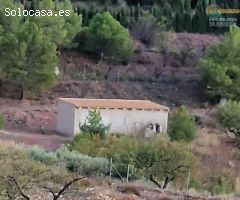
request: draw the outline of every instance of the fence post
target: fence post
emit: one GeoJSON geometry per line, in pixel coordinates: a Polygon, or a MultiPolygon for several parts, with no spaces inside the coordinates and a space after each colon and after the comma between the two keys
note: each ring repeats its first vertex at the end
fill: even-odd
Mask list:
{"type": "Polygon", "coordinates": [[[127,177],[126,181],[128,182],[129,178],[129,172],[130,168],[129,170],[130,166],[128,164],[127,173],[127,177]]]}
{"type": "Polygon", "coordinates": [[[187,191],[189,188],[189,184],[190,180],[191,172],[188,173],[187,186],[187,191]]]}
{"type": "Polygon", "coordinates": [[[112,172],[112,156],[110,159],[110,174],[109,175],[111,180],[112,172]]]}

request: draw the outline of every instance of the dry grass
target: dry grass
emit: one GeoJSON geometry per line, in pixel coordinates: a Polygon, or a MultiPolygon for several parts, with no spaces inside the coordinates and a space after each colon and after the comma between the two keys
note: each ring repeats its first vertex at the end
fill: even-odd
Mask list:
{"type": "Polygon", "coordinates": [[[109,195],[108,198],[101,198],[103,199],[99,198],[99,200],[137,200],[136,196],[134,196],[130,194],[124,194],[114,193],[113,195],[113,193],[109,195]]]}
{"type": "Polygon", "coordinates": [[[212,133],[210,134],[205,131],[207,130],[202,130],[204,131],[199,131],[198,136],[192,144],[192,147],[193,151],[202,155],[211,155],[212,153],[212,149],[220,145],[221,143],[222,136],[218,134],[212,133]]]}
{"type": "Polygon", "coordinates": [[[139,196],[140,196],[141,192],[142,189],[140,187],[133,184],[125,184],[127,185],[123,185],[119,187],[118,186],[118,191],[119,191],[126,194],[133,194],[139,196]]]}

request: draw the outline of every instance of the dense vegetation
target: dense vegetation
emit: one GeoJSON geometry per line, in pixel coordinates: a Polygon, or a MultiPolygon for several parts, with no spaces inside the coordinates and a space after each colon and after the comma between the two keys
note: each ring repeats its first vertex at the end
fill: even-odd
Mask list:
{"type": "MultiPolygon", "coordinates": [[[[52,86],[55,82],[55,72],[57,65],[57,56],[59,51],[63,48],[74,48],[78,46],[81,51],[97,55],[100,61],[105,60],[108,62],[121,62],[128,63],[133,53],[132,43],[129,31],[124,26],[130,29],[134,37],[139,39],[146,44],[154,44],[159,47],[161,53],[166,54],[167,50],[165,43],[168,43],[168,39],[163,31],[170,30],[174,27],[175,31],[187,31],[205,32],[209,26],[201,21],[207,21],[205,11],[206,1],[198,1],[193,9],[192,1],[186,0],[178,1],[173,4],[166,1],[162,1],[136,2],[138,1],[126,2],[130,5],[119,9],[109,8],[105,6],[102,10],[108,10],[108,12],[101,12],[97,9],[90,14],[91,10],[86,10],[84,6],[79,10],[79,14],[74,12],[74,8],[77,4],[76,0],[73,5],[69,0],[61,1],[41,0],[43,1],[19,1],[7,0],[0,3],[1,9],[1,23],[0,42],[1,50],[0,54],[1,70],[1,85],[11,84],[20,88],[22,93],[21,98],[25,96],[35,96],[52,86]],[[25,16],[11,17],[4,16],[4,8],[9,8],[17,10],[18,7],[24,7],[28,9],[39,9],[52,10],[54,16],[34,17],[25,16]],[[70,11],[71,15],[62,17],[54,15],[61,9],[70,11]],[[82,29],[82,20],[84,26],[82,29]],[[196,12],[192,11],[196,8],[196,12]]],[[[234,53],[237,54],[232,57],[238,56],[237,52],[239,37],[238,28],[233,26],[224,41],[220,46],[216,45],[212,47],[208,54],[203,61],[206,70],[206,82],[209,87],[213,88],[213,96],[221,96],[229,98],[233,98],[238,95],[238,91],[234,85],[236,78],[238,60],[234,59],[231,61],[231,57],[226,57],[227,51],[219,51],[223,46],[227,49],[231,47],[234,53]],[[218,71],[219,75],[215,76],[215,72],[224,62],[232,62],[232,65],[226,65],[218,71]],[[217,60],[219,56],[224,57],[225,61],[218,64],[219,60],[217,60]],[[213,85],[217,85],[216,89],[213,85]]],[[[184,65],[188,56],[188,50],[177,53],[178,52],[171,52],[181,60],[181,64],[184,65]]],[[[113,4],[117,2],[108,2],[108,5],[113,4]]],[[[99,6],[93,6],[90,8],[95,8],[99,6]]]]}
{"type": "Polygon", "coordinates": [[[206,56],[200,61],[203,67],[204,73],[204,81],[206,89],[207,94],[212,98],[218,100],[222,98],[230,99],[239,100],[240,96],[239,84],[240,72],[240,62],[238,58],[240,57],[240,28],[236,26],[232,26],[229,32],[226,33],[224,39],[213,45],[211,47],[208,51],[206,56]]]}
{"type": "MultiPolygon", "coordinates": [[[[1,11],[0,9],[0,47],[1,45],[0,60],[1,64],[0,69],[2,82],[10,82],[20,87],[22,91],[22,99],[25,94],[25,92],[32,95],[37,94],[48,88],[54,83],[55,75],[55,68],[57,64],[57,48],[63,46],[69,46],[75,36],[81,29],[81,16],[73,13],[70,17],[65,18],[52,16],[53,17],[21,17],[7,16],[3,13],[5,8],[16,9],[23,6],[11,0],[8,0],[0,2],[1,11]]],[[[52,9],[53,12],[57,12],[60,8],[69,9],[73,12],[72,4],[68,1],[62,3],[54,3],[50,0],[44,0],[38,3],[39,9],[46,9],[44,10],[52,9]]]]}
{"type": "MultiPolygon", "coordinates": [[[[232,1],[218,1],[182,0],[173,1],[163,0],[151,0],[147,1],[139,0],[128,0],[124,1],[110,0],[94,0],[90,1],[82,0],[71,0],[75,8],[83,15],[83,21],[84,25],[88,24],[90,19],[99,11],[108,11],[119,21],[126,27],[132,27],[138,20],[146,11],[151,13],[157,20],[161,20],[162,17],[166,17],[174,31],[181,32],[185,31],[190,32],[219,32],[226,31],[226,28],[210,28],[208,25],[208,18],[206,14],[206,7],[210,4],[216,4],[224,8],[239,8],[240,4],[238,0],[232,1]]],[[[35,8],[39,1],[40,0],[28,0],[26,4],[27,9],[35,8]]],[[[238,14],[234,14],[230,16],[239,18],[238,14]]]]}
{"type": "Polygon", "coordinates": [[[133,136],[124,136],[120,137],[112,136],[107,137],[105,140],[101,140],[97,137],[93,138],[85,135],[77,135],[70,148],[84,154],[87,154],[92,156],[112,158],[115,165],[122,176],[126,177],[128,165],[131,165],[131,171],[129,178],[138,179],[143,177],[155,183],[158,187],[165,188],[169,185],[170,182],[175,181],[180,183],[186,181],[185,177],[190,171],[194,174],[196,172],[198,160],[186,145],[178,143],[172,143],[167,138],[162,136],[158,137],[153,137],[151,140],[147,141],[142,138],[138,138],[133,136]],[[163,180],[163,185],[160,184],[163,180]]]}
{"type": "MultiPolygon", "coordinates": [[[[172,1],[163,0],[137,1],[126,0],[127,6],[117,4],[117,1],[82,1],[78,1],[73,1],[75,6],[78,8],[79,12],[83,13],[85,19],[84,23],[88,23],[88,19],[92,17],[97,11],[102,10],[108,10],[118,20],[126,27],[132,27],[132,25],[138,21],[139,17],[141,17],[146,11],[151,13],[157,20],[161,20],[162,17],[165,17],[170,23],[173,30],[179,32],[187,31],[188,32],[212,32],[228,30],[225,28],[210,28],[208,25],[208,18],[206,14],[206,9],[208,2],[215,3],[219,5],[223,8],[239,8],[239,1],[230,1],[232,2],[220,1],[215,2],[207,1],[182,0],[172,1]],[[97,2],[99,6],[93,6],[97,2]]],[[[231,17],[237,17],[236,14],[231,17]]]]}
{"type": "Polygon", "coordinates": [[[168,132],[171,139],[172,140],[183,141],[190,142],[195,138],[196,132],[197,127],[193,117],[185,107],[180,107],[173,115],[170,121],[168,132]]]}

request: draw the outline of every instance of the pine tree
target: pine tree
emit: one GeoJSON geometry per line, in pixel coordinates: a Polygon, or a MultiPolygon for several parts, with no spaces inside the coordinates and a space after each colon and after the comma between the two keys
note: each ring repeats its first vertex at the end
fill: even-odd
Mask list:
{"type": "Polygon", "coordinates": [[[43,29],[45,35],[50,38],[50,40],[54,42],[57,46],[62,45],[67,33],[67,32],[64,27],[65,26],[65,22],[64,17],[59,16],[55,16],[55,14],[57,15],[58,14],[55,8],[55,3],[51,0],[44,0],[40,1],[37,7],[37,10],[44,10],[48,11],[48,10],[52,12],[52,16],[35,16],[30,18],[30,20],[34,22],[36,24],[41,28],[43,29]]]}
{"type": "Polygon", "coordinates": [[[64,40],[62,44],[65,47],[73,47],[77,45],[73,43],[73,41],[76,35],[81,31],[82,27],[82,15],[80,15],[74,12],[73,7],[70,1],[69,0],[65,0],[65,1],[61,3],[57,3],[57,8],[58,12],[60,10],[70,11],[70,15],[69,16],[65,15],[64,16],[65,23],[63,28],[66,32],[66,34],[64,40]]]}
{"type": "MultiPolygon", "coordinates": [[[[54,72],[56,64],[56,47],[54,43],[45,35],[43,29],[42,29],[34,23],[29,20],[24,21],[22,17],[8,17],[0,13],[0,63],[1,81],[9,81],[21,87],[22,93],[22,97],[26,94],[38,94],[51,85],[54,81],[54,72]]],[[[7,0],[0,3],[1,8],[8,7],[14,9],[18,8],[19,4],[14,4],[11,0],[7,0]]]]}
{"type": "Polygon", "coordinates": [[[95,15],[93,19],[90,21],[89,26],[84,29],[82,35],[83,38],[80,45],[84,51],[90,52],[96,54],[101,58],[103,57],[109,61],[113,61],[122,62],[128,61],[132,55],[133,51],[132,46],[130,34],[128,30],[124,28],[121,24],[112,17],[110,13],[106,12],[102,14],[100,13],[95,15]]]}
{"type": "Polygon", "coordinates": [[[104,125],[100,112],[97,110],[90,110],[86,120],[85,119],[85,123],[83,125],[79,124],[80,131],[84,133],[85,134],[90,134],[92,138],[94,135],[98,135],[101,139],[104,139],[106,135],[109,131],[111,126],[110,124],[104,125]]]}
{"type": "Polygon", "coordinates": [[[178,9],[175,16],[175,28],[176,32],[181,32],[183,29],[183,25],[182,22],[183,24],[182,15],[178,9]]]}
{"type": "Polygon", "coordinates": [[[36,9],[39,10],[44,10],[48,11],[49,15],[45,16],[36,16],[29,18],[32,21],[37,25],[44,30],[44,34],[48,37],[50,38],[50,40],[54,42],[56,46],[71,47],[75,45],[72,42],[76,35],[81,31],[82,23],[82,16],[74,12],[73,6],[69,0],[65,0],[62,2],[57,2],[59,1],[54,2],[51,0],[43,0],[41,1],[40,1],[36,9]],[[59,10],[64,10],[66,13],[61,16],[59,15],[59,10]],[[66,12],[66,11],[71,11],[67,13],[66,12]]]}
{"type": "Polygon", "coordinates": [[[226,98],[230,99],[239,100],[240,98],[240,90],[239,86],[240,74],[240,28],[236,26],[232,26],[229,32],[225,34],[224,39],[220,42],[212,45],[209,50],[207,55],[200,61],[203,67],[204,73],[204,82],[206,87],[206,91],[208,95],[212,98],[219,100],[221,98],[226,98]]]}
{"type": "MultiPolygon", "coordinates": [[[[7,78],[22,88],[22,93],[27,93],[27,95],[39,94],[41,92],[52,84],[55,78],[54,73],[55,68],[57,59],[56,54],[56,46],[49,39],[44,36],[43,30],[39,28],[36,24],[28,21],[22,24],[19,32],[16,36],[16,40],[13,42],[9,41],[6,45],[15,46],[11,53],[16,57],[13,59],[6,59],[6,52],[0,56],[3,60],[7,61],[5,67],[4,71],[7,75],[7,78]]],[[[8,52],[12,50],[11,49],[10,48],[8,52]]]]}

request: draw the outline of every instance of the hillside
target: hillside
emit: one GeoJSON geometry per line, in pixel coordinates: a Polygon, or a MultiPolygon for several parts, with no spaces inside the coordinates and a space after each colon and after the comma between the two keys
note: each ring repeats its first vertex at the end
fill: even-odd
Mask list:
{"type": "Polygon", "coordinates": [[[21,199],[32,200],[36,199],[57,200],[93,199],[102,200],[207,200],[240,199],[240,194],[240,69],[240,41],[239,12],[225,13],[224,8],[239,8],[239,1],[225,3],[221,0],[214,6],[212,1],[178,0],[171,1],[163,0],[63,0],[59,1],[45,0],[0,0],[0,185],[0,200],[21,199]],[[217,23],[225,18],[235,20],[236,24],[217,23]],[[5,8],[11,8],[14,16],[7,16],[5,8]],[[32,15],[14,15],[22,10],[32,15]],[[84,99],[65,99],[59,104],[59,98],[86,98],[84,99]],[[216,23],[212,23],[212,16],[216,17],[216,23]],[[138,101],[124,101],[125,99],[138,101]]]}
{"type": "MultiPolygon", "coordinates": [[[[56,125],[56,116],[57,112],[56,107],[58,98],[65,97],[94,98],[111,98],[134,99],[146,99],[172,107],[183,105],[187,105],[191,108],[199,108],[203,106],[205,102],[203,91],[201,84],[201,70],[198,64],[198,60],[203,55],[202,48],[207,49],[211,43],[218,40],[217,36],[194,34],[174,34],[174,42],[181,51],[190,48],[191,50],[184,66],[181,64],[181,60],[177,59],[172,55],[166,58],[154,50],[149,48],[137,41],[134,42],[135,52],[133,59],[128,65],[113,65],[102,63],[101,66],[92,58],[75,51],[62,51],[60,57],[59,66],[61,73],[60,79],[56,85],[48,92],[44,93],[39,101],[32,101],[26,100],[22,101],[2,99],[1,110],[7,117],[7,122],[6,127],[12,129],[18,129],[24,131],[31,129],[54,129],[56,125]],[[110,67],[111,69],[107,80],[104,79],[110,67]]],[[[18,98],[20,94],[17,90],[12,92],[7,91],[2,93],[4,98],[11,97],[18,98]]]]}
{"type": "MultiPolygon", "coordinates": [[[[217,36],[194,34],[186,34],[182,33],[176,35],[175,39],[179,49],[184,48],[188,45],[192,45],[191,55],[187,60],[185,66],[182,66],[179,60],[170,56],[165,60],[166,66],[163,66],[163,57],[139,42],[135,40],[135,53],[132,62],[127,65],[113,65],[101,64],[101,71],[93,58],[74,51],[61,51],[60,64],[61,77],[58,83],[48,92],[43,94],[39,101],[31,100],[12,100],[4,98],[1,101],[0,111],[6,116],[7,122],[4,129],[11,131],[1,135],[1,139],[8,141],[22,142],[29,145],[37,144],[51,150],[55,149],[64,143],[68,143],[71,139],[54,136],[55,132],[57,113],[57,104],[58,98],[63,97],[100,98],[146,99],[151,100],[169,106],[174,109],[181,104],[186,105],[196,116],[200,116],[201,120],[201,124],[198,129],[198,136],[192,145],[192,149],[201,157],[201,162],[204,166],[202,172],[206,177],[212,173],[213,166],[217,172],[230,167],[234,176],[238,175],[240,163],[235,158],[239,156],[237,152],[232,144],[227,144],[225,138],[217,134],[219,131],[213,124],[211,116],[211,109],[207,108],[201,85],[201,70],[198,64],[198,60],[203,54],[202,50],[203,46],[207,49],[212,42],[218,40],[217,36]],[[108,76],[108,80],[105,80],[106,71],[110,68],[112,69],[108,76]],[[155,77],[156,69],[161,72],[159,76],[155,77]],[[83,76],[85,71],[85,81],[83,76]]],[[[17,98],[19,92],[15,91],[12,95],[17,98]]],[[[155,192],[150,192],[152,196],[155,192]]]]}

